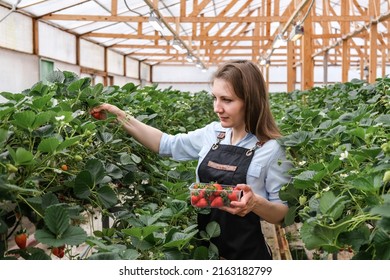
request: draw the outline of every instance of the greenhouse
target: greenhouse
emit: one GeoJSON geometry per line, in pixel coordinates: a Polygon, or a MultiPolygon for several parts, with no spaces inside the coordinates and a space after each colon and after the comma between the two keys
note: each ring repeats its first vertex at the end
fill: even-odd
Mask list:
{"type": "MultiPolygon", "coordinates": [[[[192,260],[390,260],[390,52],[389,39],[390,1],[382,0],[232,0],[0,0],[0,260],[192,260]]],[[[270,275],[271,271],[263,267],[257,272],[270,275]]],[[[227,275],[226,269],[217,275],[227,275]]]]}

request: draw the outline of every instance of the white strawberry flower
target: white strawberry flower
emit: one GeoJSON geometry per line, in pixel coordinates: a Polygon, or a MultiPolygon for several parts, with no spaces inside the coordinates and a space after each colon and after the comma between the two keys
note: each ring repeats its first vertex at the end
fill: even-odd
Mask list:
{"type": "Polygon", "coordinates": [[[344,151],[346,152],[342,152],[340,155],[339,159],[342,160],[349,158],[348,157],[348,151],[344,151]]]}

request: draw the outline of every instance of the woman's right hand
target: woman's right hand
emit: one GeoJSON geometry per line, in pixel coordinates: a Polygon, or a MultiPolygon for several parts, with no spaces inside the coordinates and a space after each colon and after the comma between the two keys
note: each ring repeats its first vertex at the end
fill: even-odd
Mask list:
{"type": "Polygon", "coordinates": [[[104,103],[102,104],[92,108],[90,112],[90,114],[96,118],[97,119],[106,119],[107,117],[107,113],[112,113],[110,114],[116,115],[118,120],[124,119],[126,116],[125,112],[117,107],[117,106],[106,103],[104,103]]]}

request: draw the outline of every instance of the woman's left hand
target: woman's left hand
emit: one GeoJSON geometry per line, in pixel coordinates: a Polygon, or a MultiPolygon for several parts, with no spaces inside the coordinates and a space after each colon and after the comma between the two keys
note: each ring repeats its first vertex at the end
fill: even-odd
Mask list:
{"type": "Polygon", "coordinates": [[[242,217],[253,211],[254,208],[256,204],[256,196],[249,185],[243,184],[238,184],[236,187],[241,189],[243,191],[243,195],[240,200],[241,201],[233,201],[230,203],[230,207],[225,206],[220,208],[220,209],[228,212],[232,214],[241,216],[242,217]]]}

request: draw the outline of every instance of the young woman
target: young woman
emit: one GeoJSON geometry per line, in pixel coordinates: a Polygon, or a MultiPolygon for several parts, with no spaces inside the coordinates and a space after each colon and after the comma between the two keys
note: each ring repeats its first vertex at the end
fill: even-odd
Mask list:
{"type": "Polygon", "coordinates": [[[279,199],[279,189],[290,180],[288,171],[292,166],[286,159],[284,150],[275,139],[281,136],[271,113],[268,95],[263,77],[259,68],[253,63],[249,61],[234,61],[223,64],[214,74],[212,82],[212,94],[214,98],[214,110],[219,118],[219,122],[213,122],[204,127],[185,134],[169,135],[145,124],[128,115],[124,111],[107,103],[93,109],[91,113],[99,112],[103,110],[116,115],[118,120],[129,134],[146,147],[164,156],[169,156],[177,160],[188,160],[199,159],[196,174],[197,181],[205,183],[214,182],[221,184],[240,186],[243,191],[243,196],[240,201],[232,201],[230,207],[212,208],[210,214],[198,214],[198,220],[199,230],[204,229],[209,222],[214,221],[218,222],[221,228],[221,235],[211,241],[217,246],[221,258],[228,259],[273,259],[262,233],[260,219],[276,224],[282,222],[288,210],[288,206],[279,199]]]}

